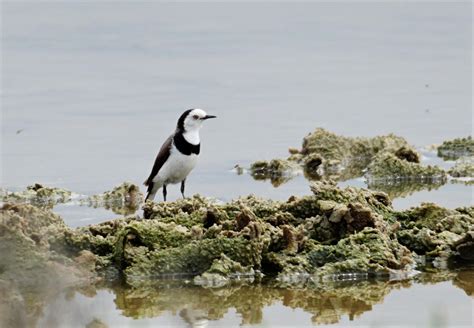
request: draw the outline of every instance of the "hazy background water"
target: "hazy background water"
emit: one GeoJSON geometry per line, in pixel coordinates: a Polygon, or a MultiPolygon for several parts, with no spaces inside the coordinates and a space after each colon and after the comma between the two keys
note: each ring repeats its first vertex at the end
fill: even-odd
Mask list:
{"type": "MultiPolygon", "coordinates": [[[[202,155],[198,166],[188,180],[187,195],[196,193],[225,200],[250,193],[278,199],[309,193],[307,181],[301,176],[275,189],[267,182],[254,182],[250,176],[238,176],[229,171],[236,163],[247,165],[255,160],[286,156],[288,147],[298,147],[303,136],[318,126],[349,136],[372,136],[394,132],[419,147],[472,133],[472,6],[471,2],[411,3],[253,3],[229,4],[72,2],[68,3],[2,2],[1,187],[16,191],[35,181],[89,195],[102,192],[126,180],[139,184],[147,177],[160,144],[173,130],[177,119],[183,110],[198,106],[219,117],[207,123],[202,132],[202,155]]],[[[394,294],[356,325],[392,322],[406,324],[426,323],[431,314],[444,309],[452,323],[461,325],[472,324],[472,302],[458,291],[446,298],[458,308],[435,302],[425,305],[419,295],[434,300],[446,292],[447,284],[425,294],[416,288],[394,294]]],[[[42,322],[51,323],[49,315],[56,312],[54,319],[80,323],[79,316],[101,309],[110,323],[131,324],[120,313],[114,312],[113,295],[102,291],[91,299],[71,298],[61,311],[56,311],[55,302],[47,310],[42,322]]],[[[401,208],[431,200],[450,207],[471,204],[472,188],[457,184],[448,184],[436,191],[422,191],[394,203],[401,208]]],[[[107,211],[63,205],[57,208],[70,225],[77,226],[116,216],[107,211]]],[[[275,324],[279,312],[297,317],[300,324],[310,324],[308,314],[275,305],[266,309],[266,324],[275,324]]],[[[432,154],[424,152],[424,162],[445,165],[432,154]]],[[[224,319],[230,324],[239,323],[238,317],[232,312],[224,319]]],[[[178,186],[169,189],[170,199],[179,197],[178,186]]],[[[143,320],[133,323],[146,325],[158,323],[155,318],[150,322],[143,320]]],[[[163,323],[173,323],[177,319],[165,315],[163,323]]],[[[364,186],[361,179],[347,183],[364,186]]]]}
{"type": "MultiPolygon", "coordinates": [[[[140,183],[147,177],[160,144],[172,131],[181,112],[187,108],[202,107],[219,118],[208,122],[202,132],[202,154],[199,165],[188,180],[187,195],[198,193],[227,200],[251,192],[268,197],[287,199],[288,195],[309,193],[304,178],[274,190],[268,183],[255,183],[248,177],[238,177],[228,171],[237,163],[248,164],[255,160],[287,156],[287,147],[300,145],[303,136],[318,126],[349,136],[371,136],[393,132],[402,136],[417,147],[472,133],[471,3],[316,3],[280,4],[100,3],[8,3],[2,3],[2,186],[15,190],[37,181],[86,194],[100,193],[125,180],[140,183]]],[[[458,186],[458,194],[464,203],[469,202],[471,189],[458,186]]],[[[179,196],[179,187],[169,189],[171,199],[179,196]]]]}

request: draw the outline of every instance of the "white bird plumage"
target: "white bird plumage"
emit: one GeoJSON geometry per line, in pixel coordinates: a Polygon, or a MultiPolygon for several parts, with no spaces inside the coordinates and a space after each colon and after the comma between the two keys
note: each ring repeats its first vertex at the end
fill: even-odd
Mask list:
{"type": "Polygon", "coordinates": [[[203,121],[210,118],[216,118],[212,115],[208,115],[203,109],[191,109],[184,112],[179,119],[177,125],[175,132],[168,138],[162,146],[156,158],[151,174],[144,183],[149,189],[145,200],[153,200],[158,190],[163,187],[163,194],[165,202],[167,193],[166,186],[169,184],[176,184],[181,182],[181,191],[183,198],[186,178],[197,164],[200,152],[200,137],[199,132],[202,126],[203,121]]]}

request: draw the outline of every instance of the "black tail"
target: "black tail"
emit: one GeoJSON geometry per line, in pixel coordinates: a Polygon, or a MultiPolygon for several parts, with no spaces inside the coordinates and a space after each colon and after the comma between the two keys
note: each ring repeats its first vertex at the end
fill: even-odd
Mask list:
{"type": "Polygon", "coordinates": [[[148,182],[147,180],[147,186],[148,186],[147,190],[147,194],[145,198],[145,203],[148,200],[151,193],[153,189],[154,185],[154,183],[152,182],[148,182]]]}

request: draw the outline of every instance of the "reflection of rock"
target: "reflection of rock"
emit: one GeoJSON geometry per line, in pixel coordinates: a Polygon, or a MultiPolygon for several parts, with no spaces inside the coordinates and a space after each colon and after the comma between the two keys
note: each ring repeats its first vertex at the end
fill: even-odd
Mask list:
{"type": "Polygon", "coordinates": [[[47,208],[51,208],[55,205],[60,203],[64,203],[70,200],[72,193],[69,191],[64,189],[52,187],[47,187],[42,185],[38,183],[33,184],[35,185],[28,186],[26,190],[18,192],[5,192],[0,195],[0,200],[6,203],[30,203],[36,206],[47,208]]]}
{"type": "Polygon", "coordinates": [[[104,323],[100,320],[96,318],[87,324],[85,328],[108,328],[108,325],[104,323]]]}
{"type": "Polygon", "coordinates": [[[203,327],[203,328],[208,326],[208,322],[207,313],[204,311],[199,309],[189,308],[183,308],[179,313],[180,317],[193,328],[199,328],[203,327]]]}
{"type": "Polygon", "coordinates": [[[454,279],[453,282],[454,285],[462,289],[466,292],[467,295],[472,296],[474,297],[474,270],[463,270],[458,273],[454,279]]]}
{"type": "Polygon", "coordinates": [[[438,156],[446,160],[454,160],[466,156],[474,156],[474,141],[470,135],[466,138],[460,138],[443,142],[438,148],[438,156]]]}
{"type": "Polygon", "coordinates": [[[382,191],[388,194],[391,199],[398,198],[403,198],[411,195],[416,192],[420,191],[425,190],[429,191],[438,189],[446,183],[443,181],[409,181],[405,180],[393,181],[387,181],[379,180],[377,181],[369,181],[368,186],[369,189],[382,191]]]}
{"type": "Polygon", "coordinates": [[[0,327],[27,327],[27,316],[25,302],[24,298],[14,284],[0,279],[0,327]]]}
{"type": "Polygon", "coordinates": [[[115,287],[116,304],[125,316],[136,318],[147,318],[159,316],[169,313],[178,313],[187,322],[196,326],[215,320],[222,319],[229,310],[234,308],[241,319],[241,325],[256,324],[261,324],[264,319],[264,308],[280,302],[283,306],[294,309],[300,309],[313,315],[311,321],[318,324],[339,322],[344,315],[353,319],[372,309],[373,305],[380,303],[392,290],[410,287],[410,282],[354,282],[315,284],[309,282],[305,285],[298,288],[282,288],[276,280],[266,285],[249,285],[245,284],[233,285],[218,289],[209,289],[186,285],[178,281],[149,281],[132,288],[115,287]]]}
{"type": "Polygon", "coordinates": [[[140,191],[138,186],[129,182],[125,182],[110,191],[107,191],[102,194],[92,196],[84,201],[86,205],[94,207],[103,207],[111,210],[117,214],[124,215],[134,214],[138,209],[143,200],[143,195],[140,191]]]}

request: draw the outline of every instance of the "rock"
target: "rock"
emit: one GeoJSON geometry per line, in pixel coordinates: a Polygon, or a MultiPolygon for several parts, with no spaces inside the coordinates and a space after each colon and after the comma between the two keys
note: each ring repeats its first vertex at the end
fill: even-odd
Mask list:
{"type": "Polygon", "coordinates": [[[269,162],[265,161],[258,161],[252,164],[250,168],[250,173],[254,179],[259,180],[270,180],[273,186],[276,187],[288,181],[292,178],[297,175],[300,170],[299,165],[291,161],[279,159],[274,159],[269,162]]]}
{"type": "Polygon", "coordinates": [[[9,204],[20,203],[30,203],[38,207],[41,207],[51,209],[54,205],[67,202],[71,199],[72,193],[69,191],[61,188],[49,187],[44,186],[38,183],[32,184],[34,185],[27,186],[26,190],[18,192],[6,192],[0,195],[0,200],[5,203],[11,203],[9,204]]]}
{"type": "Polygon", "coordinates": [[[388,152],[384,152],[376,155],[372,162],[368,165],[366,176],[369,182],[379,182],[382,180],[383,182],[400,181],[430,182],[435,181],[440,181],[444,182],[446,179],[446,172],[442,169],[436,166],[423,166],[415,162],[410,162],[399,158],[393,154],[388,152]]]}
{"type": "Polygon", "coordinates": [[[330,178],[342,181],[362,176],[366,168],[377,153],[387,152],[402,160],[413,163],[419,163],[421,156],[402,138],[392,134],[370,138],[353,138],[340,136],[320,128],[303,138],[302,148],[299,152],[293,148],[288,159],[275,159],[270,162],[260,161],[253,163],[251,169],[253,177],[257,179],[268,178],[276,174],[279,178],[286,177],[277,183],[281,184],[293,176],[290,172],[297,170],[298,165],[303,167],[305,175],[309,180],[319,180],[323,178],[330,178]]]}
{"type": "Polygon", "coordinates": [[[125,182],[120,185],[115,187],[111,191],[107,191],[99,195],[94,195],[83,201],[86,205],[97,208],[98,207],[103,207],[112,210],[115,214],[125,215],[132,214],[136,212],[143,201],[144,198],[138,186],[129,182],[125,182]]]}
{"type": "Polygon", "coordinates": [[[455,242],[453,244],[454,249],[458,252],[459,256],[461,259],[469,261],[474,262],[474,231],[468,231],[463,237],[459,239],[455,242]]]}
{"type": "Polygon", "coordinates": [[[448,173],[451,177],[456,178],[474,178],[474,157],[469,157],[467,158],[462,158],[456,161],[455,165],[451,168],[448,171],[448,173]]]}
{"type": "Polygon", "coordinates": [[[437,150],[438,152],[438,156],[446,160],[455,160],[461,157],[470,156],[470,157],[474,156],[474,141],[471,136],[464,138],[459,138],[452,140],[445,141],[439,146],[437,150]]]}

